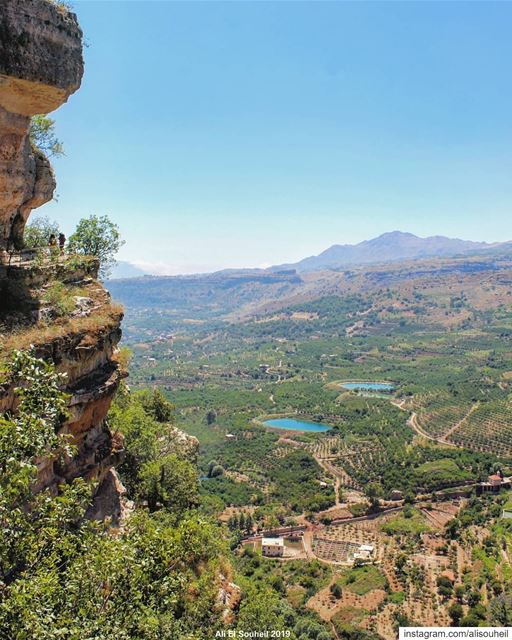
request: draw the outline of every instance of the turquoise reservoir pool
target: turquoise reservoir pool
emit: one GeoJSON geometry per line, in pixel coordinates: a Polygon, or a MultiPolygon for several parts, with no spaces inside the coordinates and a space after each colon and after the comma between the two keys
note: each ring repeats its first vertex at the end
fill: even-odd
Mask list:
{"type": "Polygon", "coordinates": [[[342,387],[346,389],[360,391],[373,391],[390,392],[394,390],[394,385],[390,383],[382,383],[360,382],[341,383],[342,387]]]}
{"type": "Polygon", "coordinates": [[[327,425],[288,418],[280,418],[276,419],[271,419],[264,422],[263,424],[270,427],[287,430],[314,432],[324,432],[329,430],[332,428],[327,425]]]}

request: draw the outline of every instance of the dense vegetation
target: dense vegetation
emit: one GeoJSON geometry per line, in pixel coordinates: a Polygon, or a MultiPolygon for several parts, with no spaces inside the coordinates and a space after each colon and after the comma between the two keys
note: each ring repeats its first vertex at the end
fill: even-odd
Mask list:
{"type": "MultiPolygon", "coordinates": [[[[161,333],[167,317],[162,310],[146,313],[144,333],[130,325],[135,332],[132,384],[156,383],[173,399],[185,430],[199,438],[201,444],[199,462],[203,470],[211,459],[217,459],[227,472],[241,471],[246,477],[217,483],[223,505],[240,505],[243,496],[251,495],[259,505],[264,490],[266,504],[275,498],[275,462],[286,455],[286,445],[278,444],[278,434],[260,431],[254,422],[264,415],[294,415],[334,426],[329,435],[293,435],[295,441],[306,444],[339,434],[338,456],[334,463],[351,477],[355,485],[377,484],[379,496],[386,498],[395,490],[409,496],[477,482],[499,468],[506,471],[510,467],[511,457],[503,454],[507,436],[507,354],[511,320],[503,311],[488,317],[476,312],[472,322],[485,329],[476,334],[472,324],[454,334],[409,321],[402,323],[403,315],[387,310],[371,309],[372,298],[364,294],[345,296],[328,296],[284,308],[280,313],[237,324],[203,323],[190,325],[177,322],[177,333],[161,333]],[[367,397],[343,392],[337,380],[385,380],[396,385],[393,397],[367,397]],[[446,437],[469,446],[459,449],[424,439],[418,441],[406,418],[415,410],[420,427],[435,439],[443,436],[465,417],[461,427],[446,437]],[[480,445],[476,436],[470,441],[471,424],[494,419],[495,437],[480,445]],[[358,329],[347,337],[347,329],[363,317],[364,335],[358,329]],[[214,409],[216,419],[208,425],[205,415],[214,409]],[[503,426],[492,416],[501,412],[503,426]],[[478,405],[467,419],[466,414],[477,401],[478,405]],[[401,404],[401,409],[390,404],[389,399],[401,404]],[[227,433],[235,436],[234,440],[226,440],[227,433]]],[[[427,289],[412,294],[413,302],[455,310],[469,303],[467,294],[458,300],[434,298],[427,289]]],[[[399,297],[402,309],[406,297],[388,289],[378,293],[391,309],[399,297]]],[[[290,499],[297,467],[287,468],[286,490],[290,499]]],[[[311,494],[310,505],[295,505],[296,510],[321,510],[311,494]]],[[[205,491],[215,493],[215,481],[205,491]]],[[[132,309],[127,323],[138,313],[132,309]]]]}
{"type": "MultiPolygon", "coordinates": [[[[18,352],[7,370],[21,401],[16,415],[6,415],[0,422],[0,582],[0,638],[84,639],[89,638],[159,638],[210,637],[210,632],[222,623],[216,604],[218,577],[224,550],[216,527],[191,510],[188,498],[162,500],[153,513],[139,507],[123,531],[114,537],[103,525],[84,519],[83,514],[91,499],[91,488],[79,479],[62,487],[58,497],[46,491],[34,494],[30,487],[36,473],[33,457],[65,454],[69,447],[65,437],[55,434],[65,415],[66,398],[59,389],[60,377],[51,366],[29,354],[18,352]],[[197,595],[190,599],[191,588],[197,595]]],[[[137,463],[135,473],[144,473],[144,466],[137,463]]],[[[145,422],[154,426],[148,413],[145,422]]],[[[149,449],[154,444],[148,435],[149,449]]]]}

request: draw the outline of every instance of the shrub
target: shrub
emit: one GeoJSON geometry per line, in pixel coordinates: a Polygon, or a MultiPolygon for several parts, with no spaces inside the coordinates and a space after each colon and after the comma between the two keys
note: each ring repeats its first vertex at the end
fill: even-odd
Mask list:
{"type": "Polygon", "coordinates": [[[62,282],[55,282],[48,288],[47,288],[42,298],[43,301],[50,306],[56,316],[60,317],[68,315],[75,309],[75,302],[68,288],[62,282]]]}

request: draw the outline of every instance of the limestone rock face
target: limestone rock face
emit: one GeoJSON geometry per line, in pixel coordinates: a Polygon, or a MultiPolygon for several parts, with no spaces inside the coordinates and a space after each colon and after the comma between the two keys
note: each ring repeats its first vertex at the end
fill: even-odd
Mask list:
{"type": "MultiPolygon", "coordinates": [[[[121,335],[120,325],[123,313],[97,280],[98,262],[95,258],[53,255],[42,256],[30,251],[11,251],[22,248],[24,227],[32,210],[51,200],[55,187],[55,178],[49,161],[42,152],[32,147],[29,137],[30,116],[51,112],[65,102],[80,85],[83,72],[82,33],[73,14],[49,0],[0,0],[0,358],[7,359],[12,350],[34,347],[36,355],[54,364],[59,372],[66,374],[65,390],[69,395],[69,418],[61,428],[73,446],[73,454],[65,459],[43,458],[36,460],[38,474],[33,489],[57,493],[61,484],[80,477],[95,483],[96,491],[90,517],[120,519],[123,502],[123,489],[113,469],[123,458],[123,437],[111,432],[106,421],[106,416],[121,377],[115,355],[121,335]],[[46,296],[55,285],[65,289],[70,308],[66,315],[46,296]]],[[[16,410],[17,397],[13,389],[0,373],[0,413],[16,410]]]]}
{"type": "MultiPolygon", "coordinates": [[[[110,296],[95,279],[98,263],[96,259],[86,259],[86,264],[76,264],[76,257],[70,263],[48,264],[33,264],[29,261],[0,271],[0,300],[14,301],[17,292],[26,288],[28,300],[36,300],[44,296],[44,291],[56,282],[88,293],[88,296],[73,296],[73,288],[69,295],[75,306],[65,317],[53,316],[49,307],[43,307],[35,317],[24,324],[17,323],[15,332],[0,333],[0,356],[7,358],[13,349],[25,349],[32,345],[36,356],[54,364],[57,371],[65,375],[65,390],[69,395],[67,420],[60,431],[69,437],[74,449],[73,455],[65,459],[43,458],[37,461],[38,476],[33,490],[49,489],[55,495],[60,484],[82,477],[112,491],[112,485],[102,483],[113,467],[122,461],[124,451],[122,436],[111,432],[105,419],[113,397],[118,387],[121,375],[116,358],[116,349],[121,336],[120,324],[123,316],[122,309],[112,303],[110,296]],[[12,294],[2,296],[2,283],[12,284],[12,294]],[[82,302],[84,298],[92,301],[85,309],[82,302]]],[[[0,413],[15,411],[18,399],[11,385],[5,382],[0,387],[0,413]]]]}
{"type": "Polygon", "coordinates": [[[22,249],[23,230],[32,209],[40,206],[52,198],[56,183],[49,163],[42,153],[33,150],[28,137],[31,116],[51,112],[65,102],[71,94],[79,88],[83,72],[82,43],[82,34],[75,15],[47,0],[3,0],[0,4],[0,250],[8,248],[22,249]]]}
{"type": "MultiPolygon", "coordinates": [[[[74,15],[47,0],[0,0],[0,359],[7,359],[12,350],[33,347],[36,356],[54,364],[57,371],[66,375],[65,390],[69,395],[67,420],[60,429],[73,447],[73,453],[66,458],[43,457],[35,461],[38,471],[33,491],[47,490],[56,495],[59,486],[80,477],[94,483],[95,495],[87,516],[96,519],[108,519],[117,526],[131,507],[124,496],[125,490],[115,471],[124,454],[122,435],[110,431],[106,417],[122,376],[116,358],[123,312],[97,280],[98,259],[82,256],[38,255],[32,251],[2,251],[21,248],[24,228],[31,211],[51,199],[55,188],[55,180],[51,166],[44,154],[32,147],[28,135],[31,115],[49,112],[61,105],[80,85],[83,69],[80,29],[74,15]],[[56,284],[66,292],[67,311],[63,312],[48,294],[56,284]]],[[[193,462],[197,459],[198,441],[174,428],[168,433],[163,453],[176,452],[193,462]]],[[[18,399],[10,382],[2,379],[0,366],[0,413],[15,411],[18,399]]]]}

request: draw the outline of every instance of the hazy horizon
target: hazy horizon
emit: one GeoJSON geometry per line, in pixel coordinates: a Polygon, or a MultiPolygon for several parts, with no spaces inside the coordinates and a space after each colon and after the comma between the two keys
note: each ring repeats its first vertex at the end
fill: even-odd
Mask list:
{"type": "MultiPolygon", "coordinates": [[[[166,264],[160,265],[142,260],[137,260],[133,261],[121,259],[117,261],[123,265],[130,265],[138,268],[145,272],[145,275],[165,276],[196,275],[211,273],[224,270],[265,269],[272,267],[294,263],[306,258],[317,256],[333,246],[339,246],[342,244],[334,242],[316,254],[309,254],[301,256],[298,260],[293,261],[276,260],[275,262],[261,265],[255,265],[241,264],[237,266],[229,267],[222,267],[219,269],[210,269],[203,271],[196,271],[192,270],[180,272],[169,271],[166,264]]],[[[458,236],[447,239],[475,242],[486,242],[490,246],[508,242],[508,240],[492,241],[472,240],[458,236]]],[[[406,230],[390,230],[371,238],[366,238],[360,242],[365,242],[379,238],[384,235],[396,233],[407,234],[412,233],[406,230]]],[[[441,234],[433,234],[433,236],[415,236],[421,239],[435,237],[447,238],[441,234]]],[[[343,246],[354,246],[361,243],[348,243],[343,246]]],[[[135,276],[119,276],[122,277],[137,277],[135,276]]]]}
{"type": "Polygon", "coordinates": [[[83,88],[54,114],[58,135],[64,142],[66,156],[55,160],[59,199],[41,208],[40,213],[58,221],[68,235],[82,216],[107,214],[119,224],[126,243],[118,259],[166,273],[200,273],[226,268],[263,267],[315,255],[334,244],[354,244],[398,228],[422,236],[440,235],[489,242],[512,238],[512,180],[512,131],[509,124],[512,90],[506,81],[512,46],[508,32],[512,6],[504,3],[131,3],[75,1],[74,6],[88,43],[83,88]]]}

